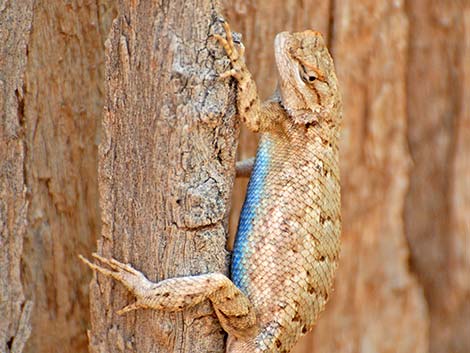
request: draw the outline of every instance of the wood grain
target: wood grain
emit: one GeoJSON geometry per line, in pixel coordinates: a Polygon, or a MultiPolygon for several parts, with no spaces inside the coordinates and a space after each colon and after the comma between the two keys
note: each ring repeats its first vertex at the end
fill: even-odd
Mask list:
{"type": "MultiPolygon", "coordinates": [[[[217,272],[228,273],[228,258],[225,249],[225,230],[233,181],[238,124],[234,116],[234,95],[228,84],[217,77],[229,64],[216,40],[207,36],[223,29],[217,19],[217,3],[210,1],[181,1],[168,2],[120,2],[119,15],[113,24],[106,48],[106,95],[102,137],[99,152],[99,187],[102,216],[102,235],[98,242],[98,251],[106,257],[113,257],[140,270],[152,281],[187,275],[217,272]]],[[[224,343],[223,333],[209,302],[182,313],[172,314],[143,309],[120,316],[115,312],[134,300],[122,286],[115,285],[111,280],[98,276],[91,284],[91,317],[90,352],[222,352],[224,343]]]]}

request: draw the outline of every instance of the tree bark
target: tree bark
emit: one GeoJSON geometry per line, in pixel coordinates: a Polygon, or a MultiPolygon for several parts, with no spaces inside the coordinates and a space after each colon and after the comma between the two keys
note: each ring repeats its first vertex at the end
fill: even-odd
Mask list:
{"type": "Polygon", "coordinates": [[[470,1],[433,1],[430,7],[428,1],[418,0],[407,3],[411,27],[407,90],[409,125],[409,144],[413,161],[410,189],[407,198],[405,217],[407,234],[411,250],[411,265],[423,287],[430,314],[430,353],[449,352],[461,353],[470,351],[470,336],[468,332],[470,312],[470,225],[469,217],[470,197],[469,119],[470,25],[470,1]]]}
{"type": "Polygon", "coordinates": [[[27,43],[32,19],[32,0],[23,2],[1,3],[0,10],[0,92],[0,249],[0,352],[22,352],[24,346],[30,335],[31,329],[30,317],[32,308],[32,302],[26,299],[24,288],[21,278],[21,256],[23,249],[23,241],[27,228],[27,201],[25,177],[25,143],[24,126],[25,122],[24,111],[24,82],[23,77],[26,60],[27,43]]]}
{"type": "Polygon", "coordinates": [[[0,320],[0,352],[85,352],[87,348],[86,327],[89,320],[88,307],[88,285],[90,274],[78,266],[77,253],[89,253],[96,243],[96,236],[100,227],[97,192],[97,145],[103,102],[104,44],[103,34],[108,32],[114,9],[104,1],[7,1],[0,5],[0,40],[2,47],[0,58],[1,111],[2,117],[0,150],[1,192],[0,224],[7,226],[1,229],[2,236],[0,270],[2,278],[0,320]]]}
{"type": "Polygon", "coordinates": [[[89,319],[89,305],[87,283],[91,275],[81,268],[77,257],[77,253],[88,253],[95,245],[100,226],[97,191],[97,146],[103,104],[104,50],[104,34],[108,31],[113,14],[113,6],[104,1],[73,1],[69,2],[42,0],[35,2],[32,28],[28,45],[28,61],[25,72],[25,96],[26,182],[29,193],[28,226],[23,254],[23,280],[28,297],[34,299],[34,309],[32,317],[33,332],[26,348],[27,352],[86,352],[87,346],[86,330],[89,319]]]}
{"type": "MultiPolygon", "coordinates": [[[[78,262],[76,254],[91,255],[99,233],[99,252],[133,264],[152,280],[198,273],[227,272],[228,259],[224,247],[238,125],[234,116],[233,86],[215,76],[229,66],[222,49],[208,35],[220,30],[216,20],[219,7],[217,0],[141,2],[122,0],[107,46],[105,75],[105,41],[117,12],[113,0],[24,0],[0,2],[0,352],[87,352],[135,351],[140,352],[223,352],[223,333],[208,303],[182,314],[167,314],[141,310],[118,317],[115,311],[134,300],[120,285],[98,276],[91,285],[91,308],[88,303],[89,270],[78,262]],[[101,132],[102,105],[106,106],[101,132]]],[[[335,293],[313,333],[301,341],[294,352],[469,352],[470,286],[469,282],[470,146],[470,1],[362,1],[237,0],[225,1],[226,14],[233,29],[242,33],[248,63],[264,99],[273,92],[277,78],[272,43],[276,33],[314,28],[323,32],[331,45],[344,97],[345,109],[342,143],[343,249],[335,293]]],[[[230,225],[232,236],[236,229],[247,178],[236,181],[230,225]]],[[[243,129],[240,139],[239,160],[255,155],[257,137],[243,129]]]]}
{"type": "MultiPolygon", "coordinates": [[[[234,116],[234,96],[226,81],[220,80],[217,75],[228,67],[228,62],[218,43],[208,36],[221,28],[217,18],[218,1],[183,1],[141,2],[124,1],[120,3],[119,15],[113,24],[106,48],[106,101],[102,139],[99,151],[99,186],[103,228],[97,251],[107,257],[113,257],[142,271],[154,282],[171,277],[212,272],[228,273],[228,257],[225,248],[227,220],[234,174],[234,165],[238,125],[234,116]]],[[[91,313],[90,352],[223,352],[224,335],[209,303],[175,314],[141,309],[118,317],[116,311],[134,300],[123,287],[98,275],[91,284],[91,313]]]]}

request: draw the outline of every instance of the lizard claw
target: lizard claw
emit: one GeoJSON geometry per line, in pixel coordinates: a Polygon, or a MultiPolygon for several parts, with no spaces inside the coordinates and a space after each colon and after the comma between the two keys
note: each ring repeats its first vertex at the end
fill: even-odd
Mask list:
{"type": "Polygon", "coordinates": [[[226,71],[219,75],[221,76],[218,76],[222,79],[224,79],[228,77],[233,77],[237,79],[241,78],[240,72],[239,71],[235,69],[231,69],[231,70],[226,71]]]}
{"type": "Polygon", "coordinates": [[[78,256],[84,263],[94,270],[108,277],[110,277],[122,283],[137,299],[134,303],[124,307],[116,312],[120,315],[138,309],[147,307],[142,302],[143,299],[152,287],[153,283],[148,280],[142,273],[134,269],[131,265],[122,263],[112,258],[110,259],[105,258],[95,253],[91,254],[100,264],[93,263],[81,255],[78,256]],[[109,269],[105,267],[104,266],[110,267],[109,269]]]}
{"type": "Polygon", "coordinates": [[[108,276],[114,278],[115,273],[101,266],[95,264],[91,262],[87,259],[81,255],[78,255],[78,256],[82,262],[83,262],[92,269],[103,274],[103,275],[108,276]]]}
{"type": "Polygon", "coordinates": [[[151,282],[140,272],[136,270],[130,265],[122,263],[114,259],[107,259],[93,252],[92,256],[102,264],[102,265],[92,263],[81,255],[78,256],[84,263],[94,270],[108,277],[110,277],[120,282],[135,295],[139,298],[140,291],[144,286],[148,287],[151,282]],[[110,269],[103,266],[107,265],[110,269]]]}
{"type": "Polygon", "coordinates": [[[117,312],[118,315],[122,315],[128,312],[139,309],[143,308],[143,307],[140,303],[136,302],[135,302],[131,304],[126,306],[119,310],[117,312]]]}
{"type": "Polygon", "coordinates": [[[107,259],[101,256],[96,253],[93,253],[92,256],[100,262],[107,265],[114,270],[120,272],[118,271],[123,271],[127,272],[131,274],[138,275],[140,274],[140,272],[134,269],[131,265],[127,264],[124,264],[112,258],[111,259],[107,259]]]}
{"type": "Polygon", "coordinates": [[[220,75],[221,78],[233,77],[238,80],[242,77],[242,73],[244,66],[243,61],[243,57],[245,49],[242,43],[239,44],[240,48],[239,50],[235,45],[232,33],[229,24],[223,20],[222,24],[224,28],[226,34],[226,38],[222,37],[223,36],[216,34],[212,36],[223,46],[223,47],[227,55],[230,60],[232,65],[232,69],[225,72],[220,75]]]}

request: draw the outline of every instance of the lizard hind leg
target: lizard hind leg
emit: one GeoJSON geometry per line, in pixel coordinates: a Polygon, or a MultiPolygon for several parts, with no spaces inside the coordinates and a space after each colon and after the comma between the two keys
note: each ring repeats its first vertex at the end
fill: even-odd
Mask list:
{"type": "Polygon", "coordinates": [[[229,278],[220,273],[215,273],[166,279],[157,283],[151,282],[139,271],[135,269],[129,264],[125,264],[113,259],[107,259],[96,254],[92,255],[101,265],[95,264],[80,256],[81,260],[95,271],[121,282],[136,298],[136,302],[122,309],[117,313],[122,314],[132,310],[143,308],[175,312],[195,306],[205,300],[210,300],[217,316],[222,326],[227,333],[236,337],[245,337],[256,333],[256,315],[248,299],[233,283],[229,278]]]}
{"type": "MultiPolygon", "coordinates": [[[[157,290],[165,296],[165,302],[163,310],[172,311],[177,311],[194,306],[208,299],[212,304],[215,312],[223,329],[230,335],[237,337],[246,337],[253,336],[256,332],[256,316],[253,308],[247,297],[237,288],[229,278],[220,273],[212,273],[202,275],[173,278],[168,279],[155,284],[155,290],[157,290]]],[[[156,297],[150,292],[145,297],[142,303],[150,308],[155,306],[159,307],[159,301],[161,297],[156,297]]]]}
{"type": "MultiPolygon", "coordinates": [[[[220,273],[210,273],[201,275],[173,278],[168,279],[155,284],[155,290],[165,297],[165,302],[163,310],[172,311],[177,311],[194,306],[208,299],[211,303],[222,327],[228,334],[238,338],[254,336],[257,331],[255,312],[249,300],[234,284],[229,278],[220,273]]],[[[162,296],[156,297],[150,291],[142,302],[150,308],[155,307],[159,308],[159,301],[162,296]]]]}

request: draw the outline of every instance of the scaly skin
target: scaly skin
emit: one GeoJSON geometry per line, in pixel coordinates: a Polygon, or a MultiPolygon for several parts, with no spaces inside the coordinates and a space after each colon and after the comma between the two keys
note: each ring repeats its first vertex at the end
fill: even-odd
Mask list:
{"type": "Polygon", "coordinates": [[[140,308],[179,311],[208,299],[212,304],[222,326],[228,332],[227,353],[260,353],[289,352],[299,338],[310,330],[324,308],[330,294],[339,254],[341,225],[340,212],[340,192],[338,158],[338,138],[341,115],[341,102],[332,60],[319,32],[309,31],[291,34],[284,32],[277,35],[275,43],[276,58],[279,74],[279,87],[273,98],[263,104],[259,100],[255,84],[243,60],[243,53],[235,47],[228,24],[224,23],[226,38],[215,36],[224,47],[233,67],[221,77],[234,77],[238,82],[238,113],[249,128],[262,134],[239,224],[232,262],[232,281],[220,273],[169,279],[153,284],[131,266],[93,254],[102,265],[96,265],[82,258],[90,267],[123,283],[138,299],[119,313],[140,308]]]}

